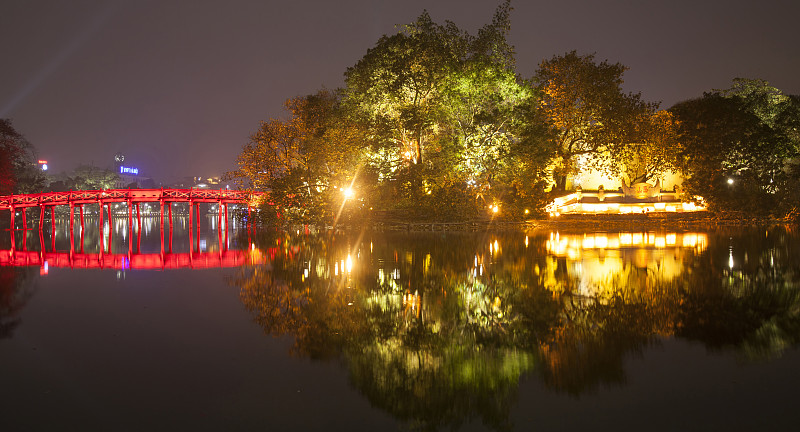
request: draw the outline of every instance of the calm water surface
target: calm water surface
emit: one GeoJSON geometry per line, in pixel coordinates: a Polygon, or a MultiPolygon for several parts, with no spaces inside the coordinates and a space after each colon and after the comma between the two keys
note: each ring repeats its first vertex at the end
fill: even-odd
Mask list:
{"type": "Polygon", "coordinates": [[[176,218],[171,251],[167,229],[163,241],[157,217],[147,219],[140,235],[115,219],[109,250],[107,228],[102,245],[96,219],[89,219],[70,259],[70,238],[58,224],[54,254],[49,230],[30,231],[24,248],[35,253],[21,266],[22,232],[17,230],[13,250],[7,230],[0,241],[6,264],[0,268],[0,414],[4,430],[439,430],[769,430],[794,424],[800,383],[800,242],[797,232],[781,228],[679,232],[675,231],[479,233],[360,233],[316,234],[297,231],[275,237],[251,236],[235,225],[221,244],[214,218],[205,217],[190,239],[185,219],[176,218]]]}

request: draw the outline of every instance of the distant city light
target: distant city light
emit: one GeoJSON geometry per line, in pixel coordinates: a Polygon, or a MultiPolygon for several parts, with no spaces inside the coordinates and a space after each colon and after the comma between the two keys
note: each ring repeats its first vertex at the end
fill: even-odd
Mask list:
{"type": "Polygon", "coordinates": [[[42,164],[41,170],[42,169],[44,171],[48,170],[48,166],[46,163],[42,164]]]}
{"type": "Polygon", "coordinates": [[[727,181],[728,184],[731,185],[735,182],[734,181],[733,178],[728,178],[727,181]]]}
{"type": "Polygon", "coordinates": [[[130,167],[120,166],[120,174],[127,174],[138,175],[138,168],[130,167]]]}

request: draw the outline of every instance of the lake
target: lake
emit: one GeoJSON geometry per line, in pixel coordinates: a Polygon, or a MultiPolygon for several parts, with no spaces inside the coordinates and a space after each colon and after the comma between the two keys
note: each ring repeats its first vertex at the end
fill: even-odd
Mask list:
{"type": "Polygon", "coordinates": [[[58,221],[55,239],[37,230],[16,231],[13,248],[6,224],[0,243],[0,414],[4,430],[453,430],[631,430],[769,430],[793,425],[800,378],[800,235],[790,228],[721,228],[713,231],[639,230],[622,231],[564,230],[449,232],[312,232],[301,228],[278,234],[262,228],[255,233],[234,223],[221,235],[212,216],[202,217],[199,231],[189,230],[186,217],[176,216],[172,237],[153,216],[131,232],[125,218],[117,218],[100,233],[97,219],[87,218],[83,233],[77,225],[70,242],[66,221],[58,221]]]}

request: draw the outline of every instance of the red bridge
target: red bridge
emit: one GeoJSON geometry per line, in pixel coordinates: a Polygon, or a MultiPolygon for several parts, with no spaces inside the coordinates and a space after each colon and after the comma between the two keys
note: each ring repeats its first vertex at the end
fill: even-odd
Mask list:
{"type": "MultiPolygon", "coordinates": [[[[193,216],[196,212],[198,236],[199,240],[200,203],[215,203],[219,205],[218,209],[220,244],[224,233],[227,237],[227,229],[223,230],[223,216],[227,227],[228,213],[228,206],[232,204],[246,205],[249,216],[251,210],[265,194],[260,192],[234,190],[184,189],[161,189],[122,189],[57,192],[0,196],[0,210],[10,210],[10,229],[13,245],[14,231],[18,229],[16,225],[16,212],[21,209],[23,230],[27,230],[27,209],[33,207],[40,208],[38,221],[40,236],[42,232],[46,209],[50,207],[52,228],[50,232],[55,232],[55,206],[69,205],[69,227],[70,243],[72,243],[74,206],[78,206],[80,213],[80,226],[84,227],[84,204],[96,204],[100,206],[99,217],[100,239],[103,235],[103,216],[105,212],[104,206],[108,205],[108,216],[112,218],[111,203],[127,203],[129,226],[133,229],[133,209],[136,208],[137,231],[141,232],[141,220],[140,203],[160,202],[161,206],[160,216],[163,237],[165,206],[168,205],[168,216],[172,221],[172,203],[189,203],[189,221],[190,243],[193,229],[193,216]]],[[[172,223],[170,223],[170,248],[171,250],[172,223]]]]}
{"type": "Polygon", "coordinates": [[[99,204],[118,203],[138,204],[144,202],[177,203],[175,202],[192,203],[247,204],[252,207],[264,193],[258,192],[223,189],[219,190],[199,189],[165,189],[120,189],[54,192],[0,196],[0,210],[10,210],[33,207],[43,208],[48,206],[67,205],[99,204]]]}
{"type": "MultiPolygon", "coordinates": [[[[81,213],[81,223],[83,219],[83,204],[98,204],[102,210],[104,205],[109,205],[113,203],[128,203],[129,219],[132,219],[132,210],[135,205],[137,212],[137,220],[140,216],[139,204],[146,202],[161,202],[161,214],[163,218],[165,204],[180,203],[190,203],[190,217],[194,206],[200,203],[219,203],[219,215],[221,220],[224,211],[227,220],[228,204],[246,204],[250,210],[264,194],[260,192],[220,189],[222,190],[196,189],[161,189],[120,189],[54,192],[0,196],[0,210],[11,210],[11,225],[13,229],[16,210],[22,208],[23,224],[26,228],[26,214],[25,209],[32,207],[40,207],[40,213],[39,224],[41,229],[44,218],[45,208],[50,207],[52,213],[55,206],[64,205],[70,206],[70,221],[72,220],[73,208],[78,205],[81,213]]],[[[170,204],[169,210],[170,216],[172,208],[170,204]]],[[[99,215],[102,219],[103,210],[99,215]]]]}

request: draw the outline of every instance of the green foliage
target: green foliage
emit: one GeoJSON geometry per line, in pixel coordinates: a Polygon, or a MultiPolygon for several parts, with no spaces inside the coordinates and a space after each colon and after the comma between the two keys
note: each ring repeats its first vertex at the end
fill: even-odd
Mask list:
{"type": "MultiPolygon", "coordinates": [[[[486,197],[483,191],[505,187],[499,180],[524,163],[510,150],[520,139],[527,120],[524,116],[525,109],[534,106],[535,93],[531,87],[516,76],[514,69],[514,53],[506,38],[510,29],[510,6],[507,1],[499,7],[491,24],[484,26],[475,37],[463,31],[450,22],[440,25],[433,22],[426,12],[396,35],[383,37],[346,75],[345,103],[352,119],[362,125],[368,145],[365,154],[365,163],[373,167],[380,181],[395,185],[395,205],[387,208],[415,208],[420,215],[438,219],[476,214],[486,197]]],[[[525,161],[528,165],[541,160],[529,159],[525,161]]],[[[525,141],[531,145],[536,141],[525,141]]]]}
{"type": "Polygon", "coordinates": [[[115,188],[119,179],[118,174],[112,170],[100,168],[90,165],[80,165],[73,171],[72,175],[68,180],[69,188],[75,190],[102,190],[115,188]]]}
{"type": "Polygon", "coordinates": [[[573,51],[542,62],[535,75],[534,80],[540,93],[543,115],[552,129],[550,146],[556,157],[553,163],[552,176],[557,190],[564,191],[567,177],[584,168],[593,168],[612,174],[620,174],[619,158],[633,152],[651,141],[641,134],[649,128],[639,126],[648,123],[658,105],[645,103],[638,94],[622,92],[623,74],[628,68],[619,63],[596,62],[593,54],[579,55],[573,51]]]}
{"type": "Polygon", "coordinates": [[[713,210],[741,210],[760,213],[788,211],[796,193],[796,171],[791,168],[791,162],[800,155],[800,142],[797,135],[797,124],[800,112],[795,98],[786,97],[763,81],[736,79],[731,89],[707,93],[701,98],[679,103],[670,109],[680,122],[680,144],[676,162],[686,178],[684,185],[688,194],[702,196],[708,201],[713,210]]]}

